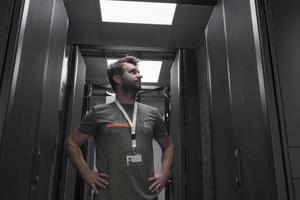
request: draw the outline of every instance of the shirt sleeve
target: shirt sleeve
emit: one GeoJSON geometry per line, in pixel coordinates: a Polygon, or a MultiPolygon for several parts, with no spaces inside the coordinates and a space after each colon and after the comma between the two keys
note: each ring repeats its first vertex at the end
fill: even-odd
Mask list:
{"type": "Polygon", "coordinates": [[[154,131],[154,139],[157,140],[162,137],[167,135],[168,134],[163,120],[158,110],[155,110],[155,114],[154,131]]]}
{"type": "Polygon", "coordinates": [[[80,124],[78,130],[83,133],[89,135],[95,135],[97,133],[98,129],[98,125],[96,121],[96,113],[94,109],[91,109],[80,122],[80,124]]]}

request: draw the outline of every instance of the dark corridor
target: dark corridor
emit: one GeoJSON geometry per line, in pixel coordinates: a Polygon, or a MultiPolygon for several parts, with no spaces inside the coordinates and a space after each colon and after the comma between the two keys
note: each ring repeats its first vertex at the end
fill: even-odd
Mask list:
{"type": "MultiPolygon", "coordinates": [[[[35,200],[90,200],[92,191],[82,180],[68,159],[64,147],[66,139],[92,105],[105,102],[110,95],[111,89],[106,78],[107,59],[120,57],[130,54],[145,60],[162,60],[162,66],[157,83],[145,83],[139,97],[140,101],[156,106],[164,116],[165,122],[175,146],[176,156],[171,176],[160,200],[300,200],[300,137],[298,133],[300,113],[299,66],[300,26],[298,22],[300,3],[290,0],[283,2],[276,0],[147,0],[144,2],[174,3],[176,8],[172,25],[151,25],[101,22],[100,0],[1,0],[0,7],[0,200],[26,199],[35,200]]],[[[82,147],[88,165],[93,169],[94,161],[94,144],[89,142],[82,147]]]]}

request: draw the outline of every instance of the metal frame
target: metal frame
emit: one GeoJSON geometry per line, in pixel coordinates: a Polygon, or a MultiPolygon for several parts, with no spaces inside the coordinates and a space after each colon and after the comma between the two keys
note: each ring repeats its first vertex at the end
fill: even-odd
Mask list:
{"type": "Polygon", "coordinates": [[[171,49],[148,49],[150,50],[143,49],[139,49],[129,48],[132,50],[124,49],[120,48],[114,49],[107,48],[93,45],[79,45],[82,56],[87,57],[104,57],[102,58],[110,57],[114,58],[115,57],[123,57],[127,55],[133,55],[141,59],[164,59],[168,60],[169,59],[173,59],[176,55],[176,51],[171,49]]]}
{"type": "Polygon", "coordinates": [[[272,18],[268,0],[249,0],[252,5],[252,9],[256,9],[257,17],[257,25],[258,29],[256,35],[254,32],[254,37],[259,37],[260,41],[256,41],[256,45],[259,45],[261,57],[261,63],[265,81],[267,109],[265,112],[269,119],[268,124],[271,131],[274,165],[276,174],[277,186],[277,195],[279,200],[284,200],[288,199],[292,200],[295,199],[293,188],[293,184],[291,176],[291,169],[289,165],[289,160],[287,138],[286,134],[285,119],[283,109],[282,96],[280,86],[279,74],[275,48],[275,43],[272,31],[273,30],[272,23],[272,18]]]}
{"type": "MultiPolygon", "coordinates": [[[[215,5],[217,4],[217,0],[144,0],[142,1],[149,2],[154,2],[165,3],[169,3],[186,4],[203,5],[215,5]]],[[[123,1],[131,1],[133,0],[120,0],[123,1]]],[[[135,0],[133,1],[138,1],[139,0],[135,0]]]]}
{"type": "Polygon", "coordinates": [[[12,24],[15,4],[15,1],[11,1],[7,0],[6,1],[2,1],[2,7],[0,7],[0,12],[3,14],[5,14],[1,20],[0,18],[0,22],[3,29],[1,30],[0,31],[0,75],[0,84],[1,82],[3,77],[2,76],[6,54],[7,53],[6,51],[8,47],[8,42],[11,31],[12,24]]]}
{"type": "Polygon", "coordinates": [[[67,138],[69,134],[72,112],[72,104],[74,96],[74,94],[72,90],[72,85],[74,81],[75,75],[75,68],[74,66],[77,61],[76,54],[76,47],[72,45],[73,46],[69,46],[69,53],[68,51],[69,57],[68,69],[67,88],[66,97],[64,105],[64,114],[63,118],[65,123],[63,128],[64,134],[61,139],[61,143],[60,141],[61,146],[61,150],[60,150],[63,154],[60,159],[60,165],[59,163],[60,172],[58,180],[58,189],[56,193],[56,199],[63,200],[66,194],[65,193],[65,180],[67,176],[67,155],[64,149],[64,145],[67,138]]]}
{"type": "Polygon", "coordinates": [[[0,78],[0,106],[1,110],[0,117],[0,146],[1,146],[4,127],[6,117],[9,112],[9,103],[12,97],[11,95],[14,91],[13,85],[15,85],[16,80],[13,79],[13,75],[19,69],[15,67],[16,65],[16,60],[18,52],[20,52],[22,47],[23,39],[25,29],[28,7],[24,13],[25,4],[25,0],[19,1],[14,1],[9,19],[10,23],[7,34],[10,34],[6,37],[5,46],[6,46],[3,50],[0,62],[1,66],[0,78]]]}

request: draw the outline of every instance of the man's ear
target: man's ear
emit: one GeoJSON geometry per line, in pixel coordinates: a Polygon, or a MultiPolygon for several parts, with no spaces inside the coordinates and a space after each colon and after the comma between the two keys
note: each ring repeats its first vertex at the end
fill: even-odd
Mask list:
{"type": "Polygon", "coordinates": [[[119,75],[115,75],[114,74],[113,79],[116,83],[121,84],[121,76],[119,75]]]}

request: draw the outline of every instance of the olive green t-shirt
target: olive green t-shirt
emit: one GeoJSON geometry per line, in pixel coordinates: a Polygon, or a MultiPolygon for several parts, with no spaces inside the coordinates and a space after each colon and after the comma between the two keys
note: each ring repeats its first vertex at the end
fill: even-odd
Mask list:
{"type": "MultiPolygon", "coordinates": [[[[105,190],[100,190],[100,194],[94,196],[94,200],[152,200],[157,199],[157,195],[152,193],[148,189],[151,184],[147,178],[154,176],[153,152],[152,145],[152,139],[158,140],[161,137],[165,136],[167,132],[162,119],[157,109],[140,103],[137,104],[136,138],[137,150],[142,156],[143,164],[137,165],[127,166],[126,156],[132,153],[131,141],[132,143],[130,126],[126,119],[115,103],[111,103],[93,107],[93,108],[80,123],[79,130],[84,133],[93,136],[96,148],[96,166],[99,172],[110,174],[109,186],[105,190]]],[[[132,113],[133,105],[122,105],[132,120],[132,113]]]]}

